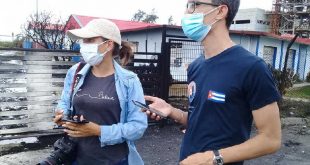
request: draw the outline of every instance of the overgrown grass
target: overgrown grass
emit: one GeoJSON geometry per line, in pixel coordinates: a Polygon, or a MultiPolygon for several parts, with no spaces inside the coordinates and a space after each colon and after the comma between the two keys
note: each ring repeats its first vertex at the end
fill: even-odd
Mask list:
{"type": "Polygon", "coordinates": [[[5,41],[0,41],[0,48],[10,48],[14,47],[14,43],[13,42],[5,41]]]}
{"type": "Polygon", "coordinates": [[[288,97],[301,98],[306,99],[310,99],[310,86],[304,86],[304,87],[292,89],[287,92],[286,95],[288,97]]]}

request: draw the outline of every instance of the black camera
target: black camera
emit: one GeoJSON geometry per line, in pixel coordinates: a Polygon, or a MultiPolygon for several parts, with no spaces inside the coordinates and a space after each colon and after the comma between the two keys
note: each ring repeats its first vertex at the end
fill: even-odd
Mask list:
{"type": "MultiPolygon", "coordinates": [[[[76,139],[71,137],[67,135],[63,135],[65,136],[61,138],[56,141],[53,146],[54,147],[52,153],[46,158],[41,162],[36,165],[71,165],[74,160],[75,160],[76,156],[76,139]]],[[[87,123],[87,121],[79,121],[80,115],[76,115],[79,117],[75,119],[73,119],[71,115],[65,115],[62,119],[62,121],[67,121],[71,122],[72,121],[78,123],[87,123]]]]}
{"type": "Polygon", "coordinates": [[[76,156],[76,143],[73,138],[70,137],[66,135],[65,136],[57,140],[54,144],[54,149],[50,155],[41,162],[36,165],[71,165],[74,160],[75,160],[76,156]]]}

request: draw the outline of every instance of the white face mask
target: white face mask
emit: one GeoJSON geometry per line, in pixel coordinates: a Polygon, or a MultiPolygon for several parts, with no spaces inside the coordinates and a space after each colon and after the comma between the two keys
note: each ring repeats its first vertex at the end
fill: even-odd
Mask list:
{"type": "Polygon", "coordinates": [[[81,43],[80,46],[80,52],[85,62],[91,65],[92,66],[100,64],[108,51],[110,50],[108,48],[105,52],[101,53],[98,52],[98,47],[102,44],[108,41],[105,41],[99,44],[89,44],[81,43]]]}

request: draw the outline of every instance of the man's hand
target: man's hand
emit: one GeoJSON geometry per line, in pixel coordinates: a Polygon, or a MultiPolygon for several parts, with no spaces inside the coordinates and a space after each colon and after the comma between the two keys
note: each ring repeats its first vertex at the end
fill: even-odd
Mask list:
{"type": "MultiPolygon", "coordinates": [[[[150,101],[153,103],[149,105],[150,108],[155,109],[159,111],[165,115],[184,125],[185,127],[187,124],[188,113],[181,110],[175,108],[162,99],[155,97],[150,96],[146,96],[144,97],[146,101],[150,101]]],[[[150,112],[150,111],[143,109],[141,110],[144,112],[153,119],[158,120],[162,119],[161,118],[160,116],[150,112]]]]}
{"type": "MultiPolygon", "coordinates": [[[[167,116],[169,116],[172,112],[173,107],[165,101],[159,98],[150,96],[146,96],[144,97],[146,101],[150,101],[153,103],[149,105],[149,107],[157,110],[161,112],[167,116]]],[[[142,111],[146,112],[147,115],[151,117],[151,118],[156,120],[160,120],[162,118],[158,115],[156,115],[156,114],[144,109],[142,109],[142,111]]]]}
{"type": "Polygon", "coordinates": [[[213,159],[214,155],[212,151],[208,151],[203,153],[198,153],[188,156],[187,158],[180,162],[180,165],[213,165],[213,159]]]}

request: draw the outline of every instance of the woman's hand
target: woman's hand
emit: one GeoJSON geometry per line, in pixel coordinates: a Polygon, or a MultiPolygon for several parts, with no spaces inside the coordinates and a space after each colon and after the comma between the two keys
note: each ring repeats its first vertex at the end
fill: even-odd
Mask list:
{"type": "Polygon", "coordinates": [[[57,124],[59,126],[63,124],[64,122],[61,121],[61,120],[63,116],[63,110],[59,109],[57,111],[56,109],[55,115],[55,119],[54,117],[53,122],[57,124]]]}
{"type": "MultiPolygon", "coordinates": [[[[100,136],[101,132],[100,127],[98,124],[92,122],[86,123],[79,123],[65,122],[62,126],[66,128],[64,131],[70,136],[73,137],[83,137],[96,136],[100,136]]],[[[83,116],[81,116],[81,120],[84,120],[83,116]]]]}
{"type": "MultiPolygon", "coordinates": [[[[161,112],[167,116],[168,116],[172,113],[173,107],[165,101],[159,98],[150,96],[146,96],[144,97],[146,101],[150,101],[153,102],[149,105],[148,105],[149,107],[161,112]]],[[[151,118],[156,120],[160,120],[161,118],[160,116],[145,109],[142,109],[142,111],[146,112],[147,115],[151,117],[151,118]]]]}

